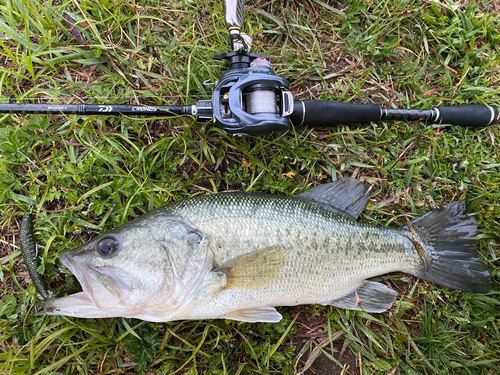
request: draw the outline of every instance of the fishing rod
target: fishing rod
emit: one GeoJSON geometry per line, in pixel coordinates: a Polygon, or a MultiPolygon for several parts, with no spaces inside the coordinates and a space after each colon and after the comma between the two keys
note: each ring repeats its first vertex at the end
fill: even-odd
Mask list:
{"type": "Polygon", "coordinates": [[[339,125],[366,124],[383,120],[401,120],[405,121],[426,120],[432,123],[474,127],[488,126],[500,121],[498,108],[486,105],[440,106],[425,110],[403,109],[387,109],[375,104],[354,104],[331,101],[311,100],[294,100],[287,80],[276,75],[270,65],[269,56],[250,52],[251,37],[242,32],[244,0],[225,0],[225,19],[232,51],[212,56],[216,60],[225,60],[224,71],[216,84],[211,100],[201,100],[192,105],[176,106],[120,105],[105,104],[101,105],[74,104],[18,104],[0,103],[0,113],[23,114],[125,115],[155,117],[194,116],[200,123],[212,121],[230,134],[237,135],[259,134],[290,129],[292,123],[296,126],[311,126],[330,127],[339,125]]]}

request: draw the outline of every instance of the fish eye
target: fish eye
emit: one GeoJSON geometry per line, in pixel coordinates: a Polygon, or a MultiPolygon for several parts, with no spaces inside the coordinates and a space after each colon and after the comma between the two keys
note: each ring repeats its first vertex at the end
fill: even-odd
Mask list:
{"type": "Polygon", "coordinates": [[[108,256],[116,252],[117,248],[118,248],[117,243],[114,239],[110,238],[106,238],[104,239],[103,239],[98,243],[96,248],[97,252],[101,255],[108,256]]]}

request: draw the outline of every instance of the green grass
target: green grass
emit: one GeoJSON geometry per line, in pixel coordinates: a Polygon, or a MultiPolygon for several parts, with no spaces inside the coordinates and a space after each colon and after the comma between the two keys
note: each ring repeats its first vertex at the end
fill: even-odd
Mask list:
{"type": "MultiPolygon", "coordinates": [[[[155,119],[66,116],[57,117],[0,115],[0,374],[113,374],[117,373],[258,374],[294,374],[310,366],[319,374],[321,369],[312,360],[321,355],[335,364],[342,349],[356,359],[361,358],[363,374],[492,374],[500,372],[500,259],[500,131],[498,125],[483,129],[445,128],[420,123],[386,122],[375,125],[314,129],[295,128],[285,133],[235,139],[212,125],[197,125],[193,119],[155,119]],[[345,175],[363,179],[372,186],[373,196],[361,220],[397,226],[442,204],[464,198],[479,224],[478,241],[479,254],[490,266],[495,291],[486,296],[447,290],[400,273],[384,278],[401,294],[391,312],[374,315],[325,307],[279,308],[285,319],[280,324],[249,324],[223,320],[173,322],[158,324],[128,319],[85,320],[46,316],[19,256],[18,231],[21,215],[36,201],[36,238],[42,250],[43,272],[53,290],[73,281],[58,261],[60,254],[155,207],[195,195],[229,189],[292,195],[345,175]],[[307,341],[301,350],[295,348],[297,331],[307,331],[305,317],[315,320],[326,335],[307,341]],[[404,152],[413,141],[416,147],[404,152]]],[[[473,1],[465,6],[451,2],[399,0],[372,1],[352,0],[343,12],[332,9],[334,1],[248,1],[244,29],[254,37],[253,52],[269,53],[276,73],[289,79],[295,97],[382,104],[387,107],[418,108],[469,103],[500,105],[500,9],[489,1],[473,1]]],[[[228,49],[222,1],[72,1],[2,0],[0,4],[0,101],[33,102],[187,104],[210,97],[213,86],[204,83],[218,80],[221,64],[210,57],[228,49]],[[63,14],[77,21],[75,38],[63,14]]],[[[352,365],[347,371],[357,375],[360,370],[352,365]]]]}

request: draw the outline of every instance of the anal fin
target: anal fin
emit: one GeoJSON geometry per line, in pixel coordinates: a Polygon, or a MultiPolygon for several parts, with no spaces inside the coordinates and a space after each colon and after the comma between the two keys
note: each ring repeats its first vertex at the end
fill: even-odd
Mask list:
{"type": "Polygon", "coordinates": [[[359,310],[374,313],[380,313],[389,309],[395,301],[398,293],[385,285],[378,282],[366,281],[359,287],[355,289],[355,291],[341,298],[329,302],[328,304],[344,309],[359,310]]]}
{"type": "Polygon", "coordinates": [[[218,317],[222,319],[228,319],[252,323],[261,322],[274,323],[278,322],[282,319],[282,315],[273,307],[265,306],[252,308],[242,309],[231,312],[218,317]]]}

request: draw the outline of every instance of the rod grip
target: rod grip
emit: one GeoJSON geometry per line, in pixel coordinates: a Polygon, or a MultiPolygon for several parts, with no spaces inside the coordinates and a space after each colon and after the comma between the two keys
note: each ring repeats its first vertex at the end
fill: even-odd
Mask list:
{"type": "Polygon", "coordinates": [[[381,117],[381,106],[374,104],[352,104],[332,101],[310,100],[300,100],[294,102],[294,110],[289,118],[295,126],[313,126],[328,127],[340,125],[359,124],[368,124],[372,122],[378,122],[381,117]]]}
{"type": "Polygon", "coordinates": [[[440,106],[436,107],[438,114],[437,118],[432,122],[439,124],[448,124],[462,126],[479,127],[488,126],[498,121],[498,110],[497,108],[485,105],[463,105],[461,106],[440,106]]]}

